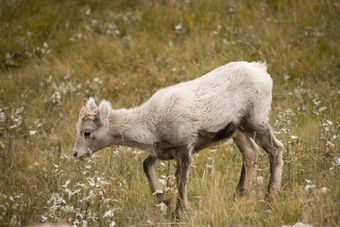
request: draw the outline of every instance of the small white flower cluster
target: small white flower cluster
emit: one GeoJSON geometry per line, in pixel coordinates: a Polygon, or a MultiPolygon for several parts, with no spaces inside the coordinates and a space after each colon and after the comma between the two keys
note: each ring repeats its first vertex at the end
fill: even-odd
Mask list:
{"type": "Polygon", "coordinates": [[[324,140],[325,148],[326,148],[325,152],[329,154],[335,158],[337,157],[336,152],[337,154],[336,149],[335,143],[336,145],[340,139],[340,133],[339,135],[340,129],[340,124],[336,123],[334,123],[331,121],[327,119],[324,119],[322,123],[322,131],[320,135],[320,138],[323,142],[324,140]]]}
{"type": "Polygon", "coordinates": [[[219,34],[220,34],[220,33],[222,29],[222,25],[217,25],[216,29],[209,35],[211,36],[215,36],[219,34]]]}
{"type": "Polygon", "coordinates": [[[35,48],[34,52],[35,52],[36,55],[40,57],[44,60],[45,58],[45,56],[49,55],[52,51],[53,50],[49,48],[49,44],[46,42],[44,42],[42,46],[39,47],[39,46],[35,48]]]}
{"type": "Polygon", "coordinates": [[[23,106],[15,109],[14,108],[14,112],[10,115],[12,116],[10,117],[12,122],[10,126],[7,128],[11,129],[15,129],[20,128],[20,127],[22,123],[23,117],[22,119],[22,114],[24,110],[24,107],[23,106]]]}
{"type": "Polygon", "coordinates": [[[13,212],[12,216],[9,223],[8,224],[12,226],[21,226],[21,219],[16,216],[21,214],[19,213],[23,212],[23,210],[27,209],[27,205],[28,204],[23,201],[22,200],[23,194],[18,194],[14,193],[14,195],[8,195],[1,193],[0,194],[0,223],[4,223],[4,217],[8,215],[8,210],[12,210],[13,212]]]}
{"type": "Polygon", "coordinates": [[[0,108],[0,123],[2,123],[6,121],[6,116],[4,112],[3,113],[4,109],[2,108],[0,108]]]}
{"type": "Polygon", "coordinates": [[[292,119],[294,118],[296,114],[294,113],[292,109],[286,109],[288,110],[279,113],[277,117],[279,118],[277,119],[275,119],[274,126],[275,130],[276,129],[278,128],[279,130],[274,131],[275,134],[280,135],[281,133],[282,132],[287,135],[290,133],[291,123],[292,119]]]}
{"type": "MultiPolygon", "coordinates": [[[[99,33],[113,36],[113,37],[121,35],[122,32],[120,30],[118,25],[123,23],[127,23],[127,24],[131,23],[135,23],[141,21],[141,14],[138,12],[130,12],[120,13],[110,12],[110,22],[102,23],[98,20],[96,19],[92,19],[89,23],[92,28],[97,32],[99,33]]],[[[73,37],[69,39],[72,41],[74,42],[77,40],[73,37]]],[[[89,9],[85,12],[87,12],[91,13],[91,9],[89,9]]]]}
{"type": "Polygon", "coordinates": [[[74,42],[80,41],[83,40],[87,40],[88,38],[87,36],[82,34],[83,33],[79,33],[69,38],[69,41],[74,42]]]}
{"type": "MultiPolygon", "coordinates": [[[[84,165],[79,165],[77,171],[83,179],[72,179],[72,178],[65,180],[57,192],[53,192],[49,199],[46,202],[48,209],[41,217],[41,222],[45,223],[50,222],[66,222],[71,223],[75,226],[85,226],[100,225],[104,223],[108,226],[115,226],[116,224],[114,217],[115,211],[121,209],[116,204],[118,200],[111,199],[109,193],[112,189],[108,190],[112,185],[111,180],[115,181],[115,178],[108,178],[105,174],[107,173],[100,173],[94,169],[93,160],[96,156],[91,159],[86,160],[84,165]]],[[[62,178],[66,177],[65,172],[67,171],[62,168],[63,165],[54,164],[54,170],[55,174],[62,178]]],[[[61,159],[67,163],[76,161],[65,155],[61,159]]]]}
{"type": "MultiPolygon", "coordinates": [[[[49,86],[53,86],[54,93],[50,96],[46,98],[45,99],[45,103],[52,103],[53,106],[61,106],[62,104],[62,97],[67,96],[73,93],[78,92],[79,95],[85,95],[83,96],[87,95],[82,93],[84,92],[80,92],[80,89],[85,85],[81,84],[76,84],[78,85],[73,84],[71,80],[69,79],[73,76],[71,74],[67,74],[63,77],[64,81],[58,83],[54,80],[54,76],[53,75],[49,75],[48,77],[44,79],[42,83],[44,83],[49,86]]],[[[86,86],[86,81],[85,84],[86,86]]]]}
{"type": "Polygon", "coordinates": [[[323,187],[319,189],[317,188],[315,184],[312,184],[312,180],[307,179],[305,180],[307,184],[306,184],[304,188],[306,192],[311,192],[313,191],[318,194],[326,194],[329,189],[327,187],[323,187]]]}
{"type": "Polygon", "coordinates": [[[179,34],[183,32],[183,27],[182,23],[178,23],[175,27],[174,29],[175,33],[175,34],[179,34]]]}
{"type": "Polygon", "coordinates": [[[55,91],[57,92],[54,92],[50,98],[51,101],[54,106],[59,105],[61,105],[61,96],[59,91],[55,91]]]}
{"type": "Polygon", "coordinates": [[[312,112],[318,116],[320,116],[321,112],[325,111],[327,108],[327,107],[322,105],[322,101],[317,97],[316,98],[312,100],[313,106],[314,104],[315,110],[312,112]]]}

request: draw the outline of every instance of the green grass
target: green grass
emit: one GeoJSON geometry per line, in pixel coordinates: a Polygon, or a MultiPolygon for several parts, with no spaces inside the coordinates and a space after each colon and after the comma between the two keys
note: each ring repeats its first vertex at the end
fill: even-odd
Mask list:
{"type": "MultiPolygon", "coordinates": [[[[115,223],[119,225],[169,225],[175,222],[172,216],[175,204],[174,198],[164,215],[157,206],[142,170],[142,162],[147,154],[123,147],[107,148],[99,152],[91,159],[81,162],[72,158],[72,150],[75,139],[75,126],[79,111],[87,97],[93,96],[97,101],[104,99],[110,100],[114,108],[130,107],[142,104],[159,88],[198,77],[225,63],[236,60],[266,61],[274,82],[271,122],[278,138],[285,144],[282,189],[274,202],[268,203],[263,200],[269,173],[268,159],[264,152],[259,155],[257,177],[264,176],[264,183],[255,181],[246,197],[233,200],[233,194],[238,182],[241,168],[241,156],[234,144],[221,144],[202,151],[195,157],[188,184],[190,208],[178,224],[200,226],[244,225],[249,226],[279,226],[301,222],[318,226],[340,226],[339,136],[340,22],[340,5],[335,1],[307,0],[247,1],[146,1],[140,0],[94,1],[20,0],[1,2],[0,10],[0,226],[16,226],[47,222],[99,226],[115,223]]],[[[171,167],[168,179],[168,194],[175,197],[174,163],[170,162],[171,167]]],[[[159,178],[167,177],[167,162],[157,164],[159,178]]]]}

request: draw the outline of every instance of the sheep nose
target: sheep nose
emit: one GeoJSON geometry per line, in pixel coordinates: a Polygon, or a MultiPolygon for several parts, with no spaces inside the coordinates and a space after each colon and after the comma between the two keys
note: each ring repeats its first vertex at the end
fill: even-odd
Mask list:
{"type": "Polygon", "coordinates": [[[77,155],[77,151],[74,151],[73,154],[75,158],[77,155]]]}

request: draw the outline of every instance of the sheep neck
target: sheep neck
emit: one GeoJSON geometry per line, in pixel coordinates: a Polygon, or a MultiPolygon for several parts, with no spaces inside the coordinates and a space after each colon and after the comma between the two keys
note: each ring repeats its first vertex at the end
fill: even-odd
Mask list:
{"type": "Polygon", "coordinates": [[[144,150],[149,151],[153,150],[153,144],[156,140],[154,132],[154,128],[151,123],[150,119],[145,115],[141,114],[141,110],[138,108],[131,109],[126,109],[112,110],[109,117],[109,129],[113,135],[120,138],[117,145],[127,146],[144,150]]]}

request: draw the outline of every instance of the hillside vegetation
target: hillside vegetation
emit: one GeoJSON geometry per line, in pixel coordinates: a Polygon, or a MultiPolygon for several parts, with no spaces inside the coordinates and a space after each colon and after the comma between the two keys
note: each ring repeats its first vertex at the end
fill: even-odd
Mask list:
{"type": "MultiPolygon", "coordinates": [[[[0,3],[0,226],[23,226],[39,223],[65,223],[78,226],[170,225],[176,223],[173,217],[175,198],[165,211],[160,208],[150,192],[146,178],[142,170],[142,161],[148,155],[141,151],[123,147],[106,148],[84,161],[75,160],[72,155],[79,111],[88,97],[93,97],[98,101],[108,99],[114,108],[127,108],[142,104],[159,88],[196,78],[230,61],[266,61],[274,83],[272,108],[270,121],[277,137],[285,144],[282,188],[275,200],[271,202],[264,201],[269,174],[268,156],[262,150],[259,154],[257,172],[252,187],[244,197],[235,199],[233,195],[241,172],[241,154],[231,140],[206,149],[194,156],[194,164],[190,171],[188,189],[190,208],[177,224],[199,226],[273,226],[292,225],[299,222],[316,226],[340,226],[340,154],[339,150],[340,130],[339,98],[340,94],[340,2],[331,0],[263,0],[259,1],[153,0],[7,0],[0,3]]],[[[175,196],[174,162],[158,162],[156,169],[168,195],[175,196]]]]}

